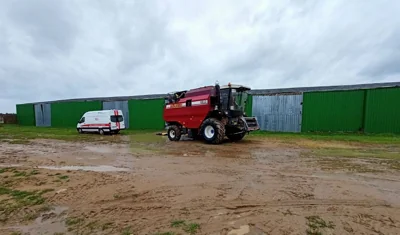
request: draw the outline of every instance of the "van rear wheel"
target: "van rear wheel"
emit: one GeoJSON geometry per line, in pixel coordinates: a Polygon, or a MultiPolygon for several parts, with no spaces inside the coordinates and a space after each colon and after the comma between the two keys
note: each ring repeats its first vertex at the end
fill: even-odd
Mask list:
{"type": "Polygon", "coordinates": [[[99,129],[99,133],[100,135],[104,135],[104,130],[103,129],[99,129]]]}

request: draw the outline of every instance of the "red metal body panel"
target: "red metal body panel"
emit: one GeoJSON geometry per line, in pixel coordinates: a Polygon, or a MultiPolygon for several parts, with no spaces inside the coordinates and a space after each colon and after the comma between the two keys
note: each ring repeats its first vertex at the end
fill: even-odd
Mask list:
{"type": "Polygon", "coordinates": [[[164,112],[163,117],[166,122],[178,122],[183,126],[190,129],[196,129],[200,128],[201,124],[208,114],[213,108],[210,103],[210,98],[213,87],[205,87],[196,89],[186,92],[185,97],[181,99],[175,103],[167,104],[164,108],[164,112]],[[191,100],[191,106],[186,106],[187,101],[191,100]]]}

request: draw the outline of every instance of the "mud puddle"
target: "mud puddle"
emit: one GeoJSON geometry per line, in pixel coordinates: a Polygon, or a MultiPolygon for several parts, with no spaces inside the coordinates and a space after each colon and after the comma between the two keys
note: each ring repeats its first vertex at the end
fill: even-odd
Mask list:
{"type": "Polygon", "coordinates": [[[131,171],[131,169],[125,168],[116,167],[107,165],[100,165],[96,166],[57,166],[38,166],[38,168],[52,170],[68,170],[75,171],[80,170],[85,171],[104,172],[124,172],[131,171]]]}
{"type": "Polygon", "coordinates": [[[41,214],[33,223],[26,226],[21,226],[9,227],[9,229],[19,231],[23,234],[53,234],[60,233],[62,234],[68,231],[65,225],[66,212],[68,209],[68,207],[64,207],[56,206],[51,211],[41,214]]]}
{"type": "Polygon", "coordinates": [[[0,164],[0,168],[16,167],[19,167],[23,165],[21,164],[0,164]]]}

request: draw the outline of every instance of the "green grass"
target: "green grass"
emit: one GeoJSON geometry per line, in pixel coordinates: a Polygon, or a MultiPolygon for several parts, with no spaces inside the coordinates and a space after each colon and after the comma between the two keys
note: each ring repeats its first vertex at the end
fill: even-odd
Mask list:
{"type": "Polygon", "coordinates": [[[11,235],[22,235],[22,232],[12,232],[11,235]]]}
{"type": "Polygon", "coordinates": [[[160,139],[159,137],[154,134],[159,131],[145,130],[127,130],[121,131],[121,135],[111,136],[103,136],[96,134],[79,134],[75,128],[65,128],[43,127],[27,126],[11,125],[7,124],[0,128],[0,141],[2,138],[4,142],[12,143],[17,144],[29,144],[30,140],[39,139],[50,139],[70,141],[97,141],[116,142],[124,141],[120,138],[114,138],[121,136],[131,136],[133,141],[146,142],[150,142],[157,141],[157,137],[160,139]]]}
{"type": "Polygon", "coordinates": [[[181,228],[187,233],[192,234],[196,234],[200,228],[200,225],[196,223],[186,223],[186,221],[182,220],[173,220],[175,221],[171,221],[171,227],[178,228],[180,227],[181,228]]]}
{"type": "Polygon", "coordinates": [[[65,180],[69,179],[69,176],[65,175],[62,175],[57,177],[61,180],[65,180]]]}
{"type": "Polygon", "coordinates": [[[387,144],[400,145],[400,135],[392,134],[373,134],[351,133],[286,133],[272,132],[260,131],[257,131],[250,133],[250,136],[257,137],[271,138],[274,139],[288,141],[295,141],[303,139],[318,141],[339,141],[360,143],[369,144],[387,144]]]}
{"type": "Polygon", "coordinates": [[[126,227],[128,228],[124,228],[121,232],[121,235],[129,235],[133,234],[132,228],[130,227],[126,227]]]}
{"type": "MultiPolygon", "coordinates": [[[[102,136],[93,134],[79,134],[75,128],[64,128],[42,127],[11,125],[4,125],[0,130],[0,139],[7,139],[4,141],[26,144],[30,142],[28,140],[40,138],[47,139],[70,140],[97,140],[103,138],[102,136]]],[[[373,144],[391,144],[400,145],[400,135],[392,134],[373,134],[351,133],[283,133],[260,131],[255,131],[249,135],[255,137],[275,138],[273,139],[290,140],[307,139],[309,140],[336,141],[355,142],[373,144]]],[[[163,139],[155,135],[155,133],[161,130],[125,130],[121,132],[121,136],[130,136],[132,141],[143,142],[157,142],[163,139]]],[[[107,138],[110,140],[114,138],[107,138]]]]}
{"type": "Polygon", "coordinates": [[[306,216],[308,229],[306,230],[306,234],[309,235],[322,235],[321,229],[326,229],[324,228],[333,229],[335,228],[335,226],[332,221],[327,222],[320,217],[318,216],[310,216],[308,217],[307,218],[306,216]]]}
{"type": "Polygon", "coordinates": [[[27,173],[24,171],[14,171],[14,175],[12,176],[17,177],[23,177],[27,176],[27,173]]]}
{"type": "Polygon", "coordinates": [[[38,139],[51,139],[71,141],[76,140],[94,140],[103,138],[103,136],[91,134],[79,134],[75,128],[62,128],[42,127],[10,125],[4,125],[3,128],[0,128],[0,139],[6,139],[11,140],[7,142],[9,142],[21,144],[25,144],[29,143],[29,140],[38,139]]]}
{"type": "MultiPolygon", "coordinates": [[[[46,139],[71,140],[94,140],[121,141],[120,138],[106,138],[109,136],[102,136],[94,134],[79,134],[75,128],[63,128],[41,127],[10,125],[4,125],[0,130],[0,139],[5,139],[4,141],[22,144],[28,144],[30,140],[39,138],[46,139]]],[[[318,141],[338,141],[369,144],[383,144],[400,145],[400,135],[392,134],[373,134],[351,133],[283,133],[260,131],[255,131],[250,134],[250,138],[267,138],[284,141],[295,142],[302,139],[318,141]]],[[[121,136],[130,136],[131,142],[146,143],[162,142],[164,139],[154,134],[160,130],[125,130],[121,132],[121,136]]]]}
{"type": "Polygon", "coordinates": [[[23,220],[32,220],[36,218],[43,212],[50,210],[51,208],[50,206],[45,204],[45,199],[42,195],[47,192],[52,191],[52,189],[42,190],[29,191],[25,191],[8,188],[9,187],[0,186],[0,195],[7,196],[7,199],[3,199],[0,203],[0,218],[1,222],[6,222],[9,218],[12,215],[16,212],[20,211],[24,208],[28,207],[32,208],[32,212],[26,213],[24,215],[23,220]],[[39,207],[37,206],[42,205],[39,207]]]}
{"type": "Polygon", "coordinates": [[[22,206],[34,205],[38,205],[42,204],[46,201],[45,200],[42,196],[47,191],[25,191],[15,190],[5,187],[0,187],[0,195],[7,195],[9,196],[22,206]]]}
{"type": "Polygon", "coordinates": [[[77,225],[82,223],[85,221],[81,218],[73,217],[68,217],[65,222],[65,224],[69,227],[77,225]]]}
{"type": "MultiPolygon", "coordinates": [[[[35,169],[28,172],[26,171],[19,171],[15,169],[13,169],[12,172],[14,173],[13,177],[28,177],[33,175],[37,175],[40,174],[39,171],[35,170],[35,169]]],[[[5,170],[5,173],[7,171],[9,170],[5,170]]],[[[3,173],[4,173],[4,172],[0,172],[3,173]]]]}
{"type": "Polygon", "coordinates": [[[200,225],[196,223],[190,223],[188,224],[182,229],[186,232],[190,234],[196,234],[199,229],[200,229],[200,225]]]}
{"type": "Polygon", "coordinates": [[[102,231],[104,231],[109,229],[113,227],[114,225],[114,223],[112,222],[106,222],[108,223],[104,223],[101,228],[102,231]]]}
{"type": "Polygon", "coordinates": [[[171,227],[175,227],[174,228],[183,226],[184,224],[185,226],[185,221],[183,220],[175,220],[171,222],[171,227]]]}
{"type": "Polygon", "coordinates": [[[329,157],[333,157],[338,156],[352,158],[371,158],[392,159],[400,159],[400,151],[396,150],[397,151],[391,151],[387,149],[382,149],[364,148],[356,149],[334,148],[328,148],[326,149],[318,149],[313,151],[313,155],[320,156],[329,157]]]}

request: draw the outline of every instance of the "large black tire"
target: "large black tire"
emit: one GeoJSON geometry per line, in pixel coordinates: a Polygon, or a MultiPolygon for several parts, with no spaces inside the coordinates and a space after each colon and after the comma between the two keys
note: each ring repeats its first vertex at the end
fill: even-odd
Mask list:
{"type": "Polygon", "coordinates": [[[100,135],[104,135],[105,133],[103,129],[99,129],[98,131],[100,135]]]}
{"type": "Polygon", "coordinates": [[[227,136],[232,142],[236,142],[242,140],[246,134],[246,132],[243,132],[243,133],[231,135],[227,135],[227,136]]]}
{"type": "Polygon", "coordinates": [[[167,134],[170,141],[179,141],[181,137],[181,130],[178,126],[174,125],[168,128],[168,130],[167,134]]]}
{"type": "Polygon", "coordinates": [[[203,138],[207,143],[212,144],[219,144],[223,142],[225,135],[225,127],[222,123],[222,122],[214,118],[210,118],[205,120],[201,126],[200,131],[201,129],[201,134],[203,138]]]}

